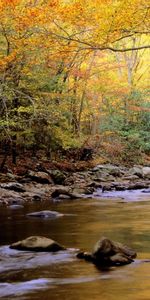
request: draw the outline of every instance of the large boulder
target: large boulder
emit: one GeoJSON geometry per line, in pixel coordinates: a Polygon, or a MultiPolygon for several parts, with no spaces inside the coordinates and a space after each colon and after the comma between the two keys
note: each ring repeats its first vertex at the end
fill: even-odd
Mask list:
{"type": "Polygon", "coordinates": [[[118,242],[111,241],[110,239],[104,237],[98,241],[94,247],[94,249],[92,253],[92,255],[96,260],[100,260],[102,258],[107,259],[107,258],[111,260],[112,257],[117,254],[127,256],[127,258],[128,258],[132,259],[136,257],[136,252],[125,245],[122,244],[118,242]]]}
{"type": "Polygon", "coordinates": [[[117,242],[112,241],[109,239],[104,237],[98,241],[94,247],[93,251],[91,254],[86,252],[79,252],[77,256],[78,258],[85,259],[85,260],[93,262],[95,265],[100,266],[105,266],[123,265],[131,263],[136,256],[136,252],[127,246],[117,242]]]}
{"type": "Polygon", "coordinates": [[[41,211],[30,213],[28,213],[27,216],[32,217],[39,218],[43,218],[54,219],[60,217],[64,216],[63,215],[63,214],[56,211],[44,210],[45,211],[41,211]]]}
{"type": "Polygon", "coordinates": [[[10,247],[12,249],[20,250],[24,250],[40,252],[46,251],[47,252],[56,252],[60,250],[65,250],[65,248],[64,247],[53,240],[42,236],[31,236],[25,239],[12,244],[10,247]]]}

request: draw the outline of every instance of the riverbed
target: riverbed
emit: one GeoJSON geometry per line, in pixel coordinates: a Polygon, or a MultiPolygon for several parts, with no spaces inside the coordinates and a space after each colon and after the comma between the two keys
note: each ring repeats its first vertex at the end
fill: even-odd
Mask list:
{"type": "Polygon", "coordinates": [[[49,299],[62,300],[97,300],[101,299],[106,300],[114,300],[118,299],[125,300],[143,300],[150,299],[150,193],[144,193],[140,191],[116,192],[107,192],[103,194],[99,190],[94,194],[94,198],[50,202],[28,203],[21,207],[1,207],[0,212],[0,278],[0,299],[16,299],[23,300],[28,299],[45,300],[49,299]],[[109,269],[98,270],[93,264],[80,260],[76,258],[77,249],[81,249],[91,251],[95,243],[101,236],[105,236],[111,239],[125,244],[135,249],[138,254],[137,258],[134,263],[121,267],[113,267],[109,269]],[[31,235],[42,235],[53,239],[69,248],[67,251],[62,251],[55,254],[45,253],[37,253],[11,250],[8,245],[18,240],[28,237],[31,235]],[[54,210],[64,214],[64,216],[53,220],[33,218],[27,216],[28,213],[41,210],[54,210]]]}

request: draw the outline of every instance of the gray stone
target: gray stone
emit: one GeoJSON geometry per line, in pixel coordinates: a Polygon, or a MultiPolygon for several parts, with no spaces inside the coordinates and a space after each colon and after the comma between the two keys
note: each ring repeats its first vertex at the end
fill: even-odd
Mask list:
{"type": "Polygon", "coordinates": [[[145,188],[147,189],[142,190],[143,193],[150,193],[150,188],[145,188]]]}
{"type": "Polygon", "coordinates": [[[60,188],[56,189],[56,190],[52,192],[51,197],[54,198],[59,198],[60,195],[64,195],[68,196],[72,199],[80,199],[81,197],[81,195],[77,193],[72,192],[65,188],[60,188]]]}
{"type": "Polygon", "coordinates": [[[135,175],[126,175],[122,177],[123,182],[124,180],[127,181],[134,181],[139,179],[139,176],[135,175]]]}
{"type": "Polygon", "coordinates": [[[66,200],[69,199],[67,200],[71,199],[70,196],[64,194],[60,194],[58,197],[58,199],[62,200],[66,200]]]}
{"type": "Polygon", "coordinates": [[[17,176],[10,172],[9,171],[6,175],[8,178],[15,181],[16,180],[18,176],[17,176]]]}
{"type": "Polygon", "coordinates": [[[120,167],[110,164],[100,164],[93,168],[93,171],[104,170],[105,170],[109,171],[116,170],[120,171],[120,167]]]}
{"type": "Polygon", "coordinates": [[[129,174],[138,176],[139,178],[143,178],[143,174],[142,167],[138,166],[135,166],[129,170],[129,174]]]}
{"type": "Polygon", "coordinates": [[[144,179],[145,178],[146,178],[150,179],[150,167],[143,167],[142,169],[144,179]]]}
{"type": "Polygon", "coordinates": [[[103,164],[105,165],[101,164],[100,164],[98,165],[91,170],[94,172],[98,172],[96,171],[107,169],[107,167],[108,165],[103,164]]]}
{"type": "Polygon", "coordinates": [[[25,189],[22,184],[14,182],[10,182],[8,183],[2,183],[0,186],[0,187],[8,190],[12,190],[18,192],[25,192],[25,189]]]}
{"type": "Polygon", "coordinates": [[[134,183],[130,183],[128,187],[126,188],[129,190],[135,190],[142,189],[148,187],[148,186],[147,182],[138,182],[134,183]]]}

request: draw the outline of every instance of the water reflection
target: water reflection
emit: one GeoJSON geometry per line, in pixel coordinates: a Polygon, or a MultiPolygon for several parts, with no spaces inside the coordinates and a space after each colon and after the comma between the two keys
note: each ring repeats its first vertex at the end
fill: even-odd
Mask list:
{"type": "Polygon", "coordinates": [[[1,261],[0,268],[0,297],[4,299],[40,299],[45,300],[49,299],[62,300],[99,300],[100,298],[104,300],[116,300],[117,297],[123,300],[145,300],[149,299],[150,291],[149,281],[150,277],[150,236],[149,232],[150,218],[150,204],[147,198],[150,195],[142,193],[137,201],[128,201],[120,202],[120,198],[107,198],[83,199],[79,201],[68,201],[57,203],[47,203],[31,204],[16,210],[2,208],[0,212],[1,221],[0,228],[1,243],[0,252],[0,257],[1,261]],[[111,239],[119,241],[133,247],[138,253],[138,258],[133,264],[117,268],[112,268],[108,270],[99,270],[92,264],[82,261],[76,259],[75,255],[76,251],[65,251],[54,255],[46,253],[19,252],[14,250],[10,250],[6,245],[31,235],[41,235],[49,237],[65,245],[70,248],[82,249],[91,251],[94,244],[101,236],[106,236],[111,239]],[[66,215],[62,218],[54,220],[42,219],[31,219],[27,217],[27,213],[45,209],[58,211],[66,215]]]}

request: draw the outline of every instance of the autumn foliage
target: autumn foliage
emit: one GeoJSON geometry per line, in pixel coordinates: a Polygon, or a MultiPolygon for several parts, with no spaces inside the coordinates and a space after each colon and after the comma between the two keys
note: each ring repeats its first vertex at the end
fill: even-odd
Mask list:
{"type": "Polygon", "coordinates": [[[149,40],[150,16],[150,9],[147,0],[101,0],[66,0],[0,0],[0,105],[1,151],[4,155],[3,165],[8,155],[12,152],[13,162],[16,163],[16,155],[29,150],[34,157],[41,149],[46,157],[52,158],[57,154],[63,153],[64,149],[89,147],[94,147],[94,136],[99,136],[99,147],[96,146],[97,151],[105,152],[109,156],[115,156],[116,151],[110,154],[108,150],[114,142],[119,145],[119,155],[125,159],[125,153],[132,148],[139,153],[149,153],[150,149],[149,136],[150,123],[149,118],[150,105],[149,100],[149,68],[148,61],[150,45],[149,40]]]}

